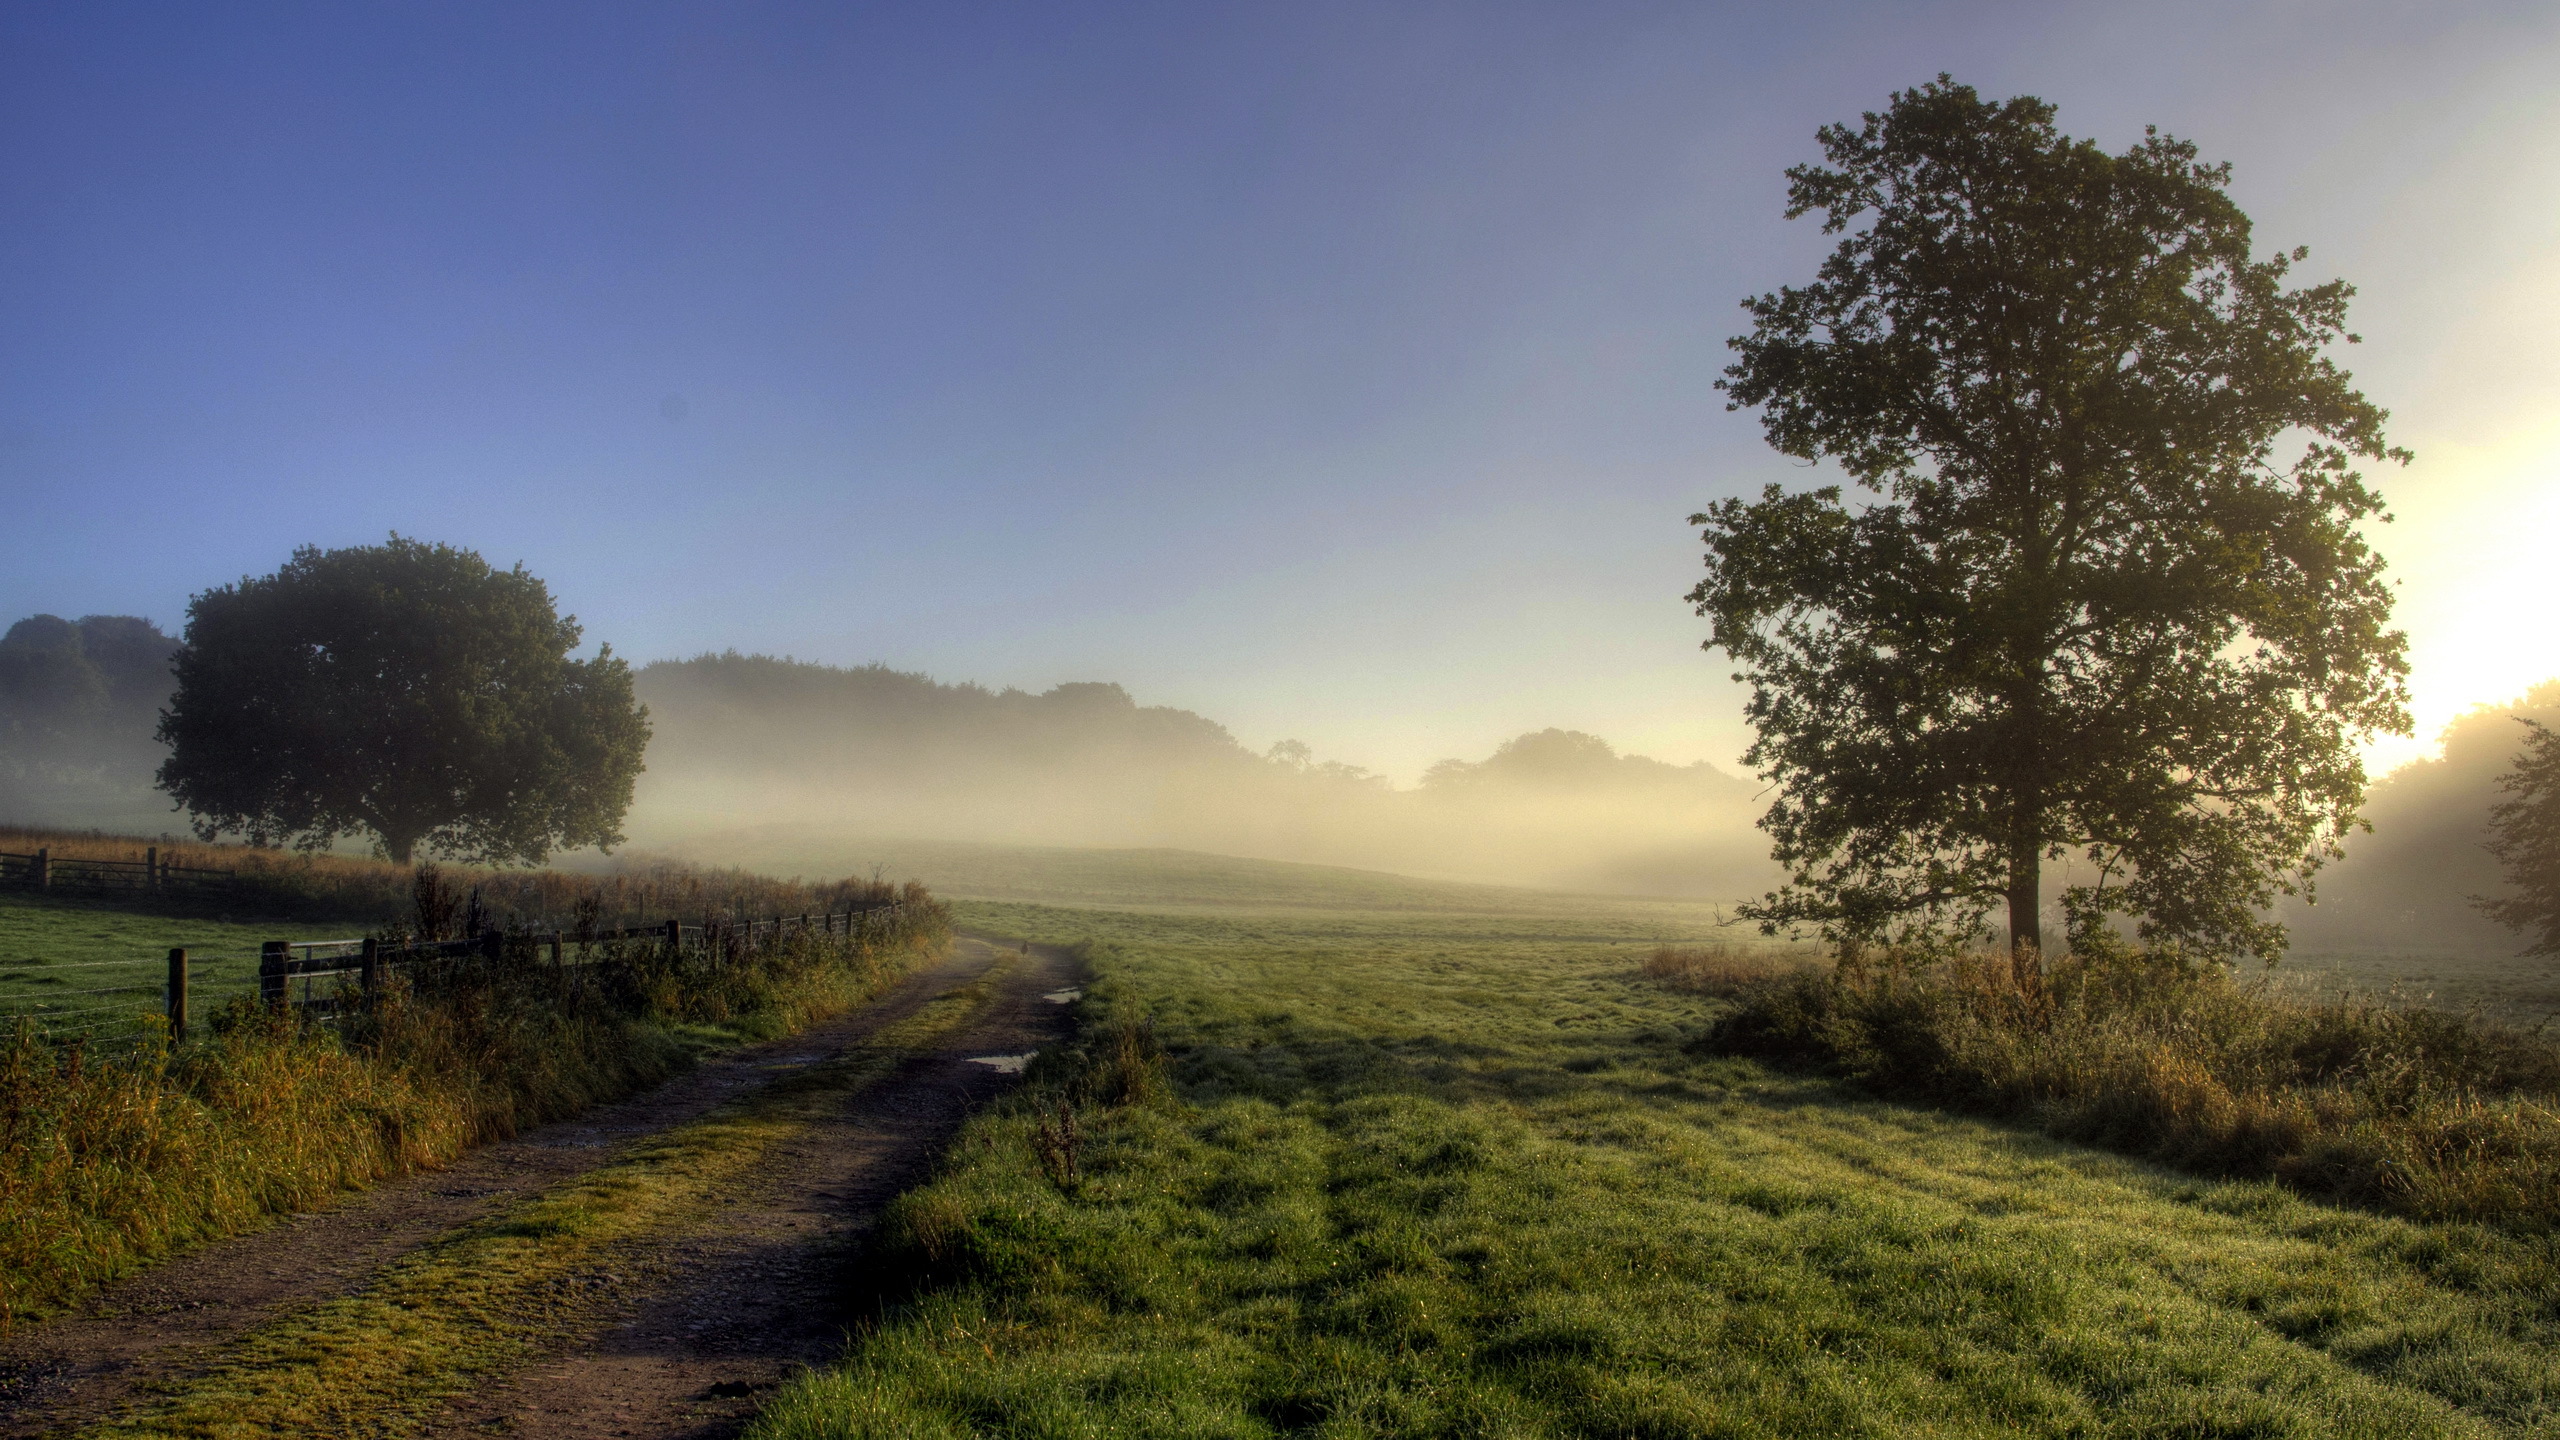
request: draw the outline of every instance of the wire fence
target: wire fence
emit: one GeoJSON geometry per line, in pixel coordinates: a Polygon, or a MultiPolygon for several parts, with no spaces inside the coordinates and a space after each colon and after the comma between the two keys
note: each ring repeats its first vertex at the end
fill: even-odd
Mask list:
{"type": "Polygon", "coordinates": [[[83,892],[137,892],[196,900],[226,897],[236,889],[237,877],[233,870],[179,865],[162,857],[158,846],[151,846],[141,860],[118,860],[55,855],[50,847],[40,847],[32,853],[0,852],[0,883],[44,891],[83,892]]]}
{"type": "Polygon", "coordinates": [[[457,939],[410,941],[381,937],[265,941],[253,953],[237,946],[172,948],[164,957],[114,961],[22,961],[0,965],[0,1027],[24,1026],[53,1044],[109,1049],[166,1041],[179,1044],[204,1030],[203,1017],[245,996],[279,1011],[302,1011],[328,1023],[367,998],[433,967],[545,965],[566,976],[605,964],[637,947],[713,965],[742,961],[795,938],[840,938],[852,944],[882,936],[904,915],[905,901],[879,900],[832,911],[738,921],[668,922],[636,927],[542,932],[489,930],[457,939]]]}

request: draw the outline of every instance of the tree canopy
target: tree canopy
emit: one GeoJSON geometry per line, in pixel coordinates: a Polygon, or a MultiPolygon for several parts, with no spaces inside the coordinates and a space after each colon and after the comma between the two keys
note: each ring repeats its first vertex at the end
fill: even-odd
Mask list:
{"type": "Polygon", "coordinates": [[[172,685],[171,661],[177,643],[141,617],[92,615],[74,621],[41,613],[15,622],[0,638],[0,776],[21,781],[63,778],[103,771],[146,772],[157,749],[149,736],[172,685]]]}
{"type": "Polygon", "coordinates": [[[2512,893],[2473,901],[2485,914],[2528,937],[2527,956],[2560,955],[2560,735],[2541,721],[2519,718],[2526,729],[2526,744],[2499,786],[2510,797],[2491,809],[2488,848],[2502,866],[2512,893]]]}
{"type": "Polygon", "coordinates": [[[2127,915],[2150,942],[2274,959],[2285,938],[2264,907],[2307,882],[2356,819],[2365,783],[2355,741],[2406,727],[2405,663],[2381,564],[2357,528],[2386,514],[2355,462],[2408,459],[2327,348],[2344,340],[2348,284],[2287,285],[2305,250],[2257,258],[2224,165],[2155,130],[2119,154],[2057,132],[2052,105],[2030,96],[1994,103],[1943,76],[1850,125],[1818,132],[1827,162],[1791,169],[1788,218],[1819,212],[1839,242],[1811,283],[1746,300],[1752,322],[1720,384],[1733,408],[1758,407],[1768,443],[1787,456],[1834,463],[1871,497],[1851,503],[1837,486],[1722,501],[1701,514],[1708,575],[1689,596],[1751,689],[1752,763],[1779,792],[1763,823],[1792,882],[1747,910],[1771,928],[1813,923],[1838,940],[1971,934],[2004,906],[2013,948],[2040,946],[2045,863],[2071,860],[2063,910],[2074,937],[2096,935],[2127,915]]]}
{"type": "Polygon", "coordinates": [[[159,778],[207,839],[224,832],[316,849],[344,836],[370,834],[389,857],[407,862],[419,848],[478,862],[538,864],[556,849],[617,844],[650,731],[627,665],[602,646],[594,660],[574,660],[581,627],[557,612],[545,585],[520,567],[501,572],[468,550],[392,536],[384,546],[300,550],[277,572],[195,596],[176,669],[178,686],[158,732],[172,750],[159,778]]]}

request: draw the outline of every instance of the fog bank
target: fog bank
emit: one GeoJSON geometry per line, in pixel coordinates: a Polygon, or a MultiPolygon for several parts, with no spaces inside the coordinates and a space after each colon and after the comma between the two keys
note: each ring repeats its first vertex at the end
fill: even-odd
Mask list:
{"type": "Polygon", "coordinates": [[[1256,755],[1215,722],[1185,710],[1139,705],[1117,684],[1068,684],[1040,694],[945,683],[876,666],[848,670],[731,653],[645,667],[637,684],[657,732],[628,828],[635,845],[681,850],[748,825],[810,841],[899,839],[1021,846],[1164,847],[1445,878],[1592,891],[1728,899],[1767,888],[1777,878],[1753,821],[1757,787],[1703,764],[1676,766],[1619,753],[1599,738],[1555,729],[1518,737],[1484,759],[1444,761],[1408,790],[1287,741],[1256,755]]]}

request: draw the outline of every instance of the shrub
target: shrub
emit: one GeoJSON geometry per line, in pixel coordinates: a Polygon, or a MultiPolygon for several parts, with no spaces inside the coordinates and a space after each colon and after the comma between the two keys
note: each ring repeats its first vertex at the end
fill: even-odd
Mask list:
{"type": "Polygon", "coordinates": [[[1738,1005],[1700,1045],[1711,1050],[1817,1065],[1881,1095],[2034,1120],[2052,1133],[2213,1175],[2279,1179],[2308,1193],[2432,1219],[2460,1219],[2542,1230],[2560,1221],[2560,1045],[2482,1017],[2360,999],[2304,1000],[2172,953],[2110,948],[2057,963],[2037,986],[2021,987],[2005,955],[1851,956],[1827,973],[1763,974],[1734,984],[1738,1005]]]}

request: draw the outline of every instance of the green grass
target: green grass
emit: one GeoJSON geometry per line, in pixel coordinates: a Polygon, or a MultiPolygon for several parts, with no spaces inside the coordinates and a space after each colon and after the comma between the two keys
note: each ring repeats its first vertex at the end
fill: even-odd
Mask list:
{"type": "Polygon", "coordinates": [[[2520,1025],[2546,1025],[2560,1018],[2560,958],[2501,954],[2297,952],[2291,955],[2268,977],[2278,985],[2318,997],[2368,993],[2459,1011],[2473,1010],[2520,1025]]]}
{"type": "Polygon", "coordinates": [[[1090,939],[1098,977],[1083,1008],[1094,1053],[1045,1060],[1025,1095],[971,1124],[939,1180],[897,1202],[857,1275],[879,1304],[844,1365],[785,1391],[757,1423],[764,1440],[822,1436],[2560,1436],[2560,1244],[2325,1207],[2265,1184],[2208,1183],[1997,1124],[1857,1099],[1825,1084],[1683,1049],[1719,1014],[1718,1003],[1644,982],[1633,923],[1532,924],[1517,916],[1127,914],[968,903],[962,923],[1047,941],[1090,939]],[[1162,1039],[1167,1094],[1106,1080],[1145,1029],[1162,1039]]]}
{"type": "Polygon", "coordinates": [[[359,933],[358,929],[327,930],[305,922],[235,921],[183,917],[101,906],[84,900],[0,890],[0,1019],[20,1013],[40,1016],[113,1007],[158,1013],[162,1005],[168,950],[182,946],[190,949],[190,999],[197,1014],[207,1014],[226,997],[255,989],[260,942],[270,939],[338,938],[359,933]]]}

